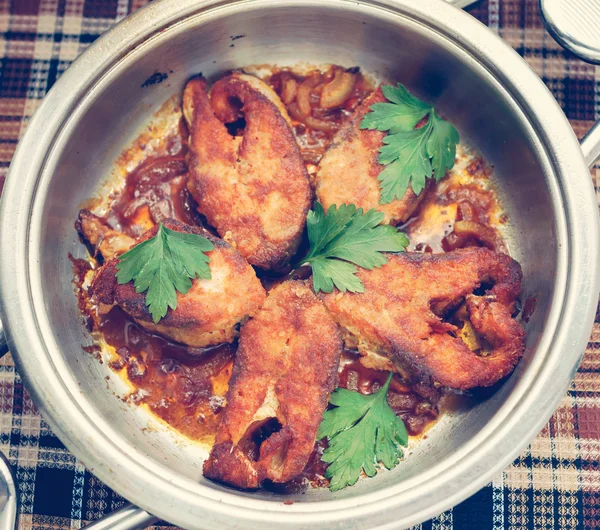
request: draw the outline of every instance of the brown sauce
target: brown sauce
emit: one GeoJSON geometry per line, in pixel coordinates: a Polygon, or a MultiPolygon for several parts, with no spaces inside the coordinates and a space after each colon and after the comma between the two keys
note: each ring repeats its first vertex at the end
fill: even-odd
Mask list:
{"type": "Polygon", "coordinates": [[[434,185],[413,216],[399,228],[409,235],[410,243],[408,250],[420,252],[447,252],[460,248],[483,246],[499,251],[506,252],[506,246],[497,225],[506,223],[506,216],[501,214],[501,206],[494,192],[488,185],[490,169],[481,158],[477,157],[465,169],[446,176],[440,183],[434,185]]]}
{"type": "Polygon", "coordinates": [[[136,404],[146,404],[153,413],[181,433],[196,441],[211,441],[217,426],[219,413],[222,409],[233,364],[236,346],[227,344],[205,349],[196,349],[171,342],[140,327],[120,308],[113,308],[109,313],[101,317],[98,330],[106,342],[115,349],[117,356],[110,363],[111,368],[118,372],[123,371],[135,389],[128,398],[136,404]]]}
{"type": "Polygon", "coordinates": [[[187,129],[182,120],[178,133],[167,140],[167,155],[148,158],[127,175],[125,186],[112,202],[108,214],[104,219],[111,228],[121,231],[132,237],[137,237],[156,224],[168,218],[174,218],[191,225],[202,224],[202,220],[196,209],[197,205],[187,188],[187,177],[188,169],[186,157],[188,152],[187,143],[187,129]]]}
{"type": "Polygon", "coordinates": [[[73,283],[78,303],[78,308],[83,319],[86,329],[91,332],[94,328],[94,314],[90,311],[89,302],[87,296],[87,291],[82,287],[87,275],[93,268],[91,263],[87,260],[74,258],[69,252],[68,257],[72,264],[72,268],[74,276],[72,283],[73,283]]]}
{"type": "MultiPolygon", "coordinates": [[[[110,367],[128,380],[133,388],[127,399],[144,405],[173,428],[193,440],[211,443],[218,423],[232,370],[237,345],[226,344],[207,349],[195,349],[168,341],[143,329],[118,307],[92,320],[89,325],[116,353],[110,361],[110,367]]],[[[148,158],[128,174],[123,190],[112,198],[105,220],[111,227],[134,237],[166,218],[172,217],[191,225],[203,225],[203,219],[186,187],[187,163],[187,131],[183,122],[178,132],[168,140],[167,154],[148,158]]],[[[307,114],[301,112],[297,94],[292,98],[288,89],[286,105],[293,120],[294,131],[309,173],[314,174],[315,168],[336,131],[373,89],[357,69],[344,70],[333,66],[329,71],[301,76],[285,69],[275,71],[267,81],[282,98],[290,79],[299,87],[310,79],[311,88],[307,93],[311,111],[307,114]],[[324,85],[340,74],[340,70],[356,76],[352,90],[342,105],[332,109],[321,108],[319,104],[324,85]]],[[[494,193],[476,184],[489,178],[490,169],[481,159],[475,159],[465,170],[476,181],[465,187],[464,182],[445,179],[429,193],[415,216],[402,227],[411,237],[411,251],[442,252],[455,248],[484,244],[476,237],[453,237],[456,222],[470,220],[494,231],[498,247],[503,248],[502,238],[491,221],[499,206],[494,193]]],[[[410,435],[419,436],[440,416],[441,394],[423,393],[395,374],[388,396],[390,407],[403,419],[410,435]]],[[[346,349],[340,365],[338,386],[363,393],[373,393],[387,380],[388,372],[372,370],[361,365],[355,352],[346,349]]],[[[271,487],[279,491],[300,491],[309,486],[326,486],[325,465],[320,459],[327,442],[319,441],[316,445],[304,472],[290,483],[271,487]]],[[[311,270],[301,268],[286,276],[260,278],[267,290],[290,277],[307,278],[311,270]]],[[[76,284],[81,286],[88,269],[75,260],[76,284]]],[[[89,308],[89,300],[84,298],[82,308],[89,308]]],[[[86,294],[80,288],[80,300],[86,294]]]]}

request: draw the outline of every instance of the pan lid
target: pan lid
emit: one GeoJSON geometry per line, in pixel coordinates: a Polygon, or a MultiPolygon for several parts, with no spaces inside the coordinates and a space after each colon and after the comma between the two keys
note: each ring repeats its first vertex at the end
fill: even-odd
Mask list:
{"type": "Polygon", "coordinates": [[[598,29],[600,25],[600,3],[596,0],[540,0],[540,7],[545,26],[559,44],[585,61],[596,64],[600,64],[600,33],[598,29]]]}

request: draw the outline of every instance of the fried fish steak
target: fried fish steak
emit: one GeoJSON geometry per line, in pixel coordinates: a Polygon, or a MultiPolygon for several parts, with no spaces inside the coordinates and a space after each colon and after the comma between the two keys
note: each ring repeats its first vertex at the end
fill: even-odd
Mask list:
{"type": "Polygon", "coordinates": [[[320,162],[316,178],[316,196],[326,210],[332,205],[354,204],[366,211],[373,208],[385,214],[383,223],[394,225],[407,220],[414,212],[426,194],[428,187],[417,196],[410,187],[400,200],[396,199],[388,204],[380,204],[380,184],[377,178],[385,166],[378,163],[379,150],[382,146],[385,133],[375,130],[360,129],[360,122],[369,111],[372,104],[387,101],[380,87],[364,100],[351,117],[336,134],[320,162]]]}
{"type": "MultiPolygon", "coordinates": [[[[100,305],[100,310],[105,312],[117,304],[147,330],[193,347],[203,347],[232,341],[236,338],[238,325],[257,311],[266,298],[266,294],[253,269],[239,253],[227,243],[209,234],[201,228],[189,226],[174,220],[165,220],[163,226],[175,231],[198,234],[208,238],[216,248],[208,253],[212,279],[194,279],[190,290],[185,294],[177,293],[177,308],[173,310],[169,308],[165,317],[155,325],[145,303],[145,294],[136,292],[133,282],[118,284],[116,276],[118,259],[114,258],[105,263],[95,276],[90,287],[90,294],[100,305]]],[[[144,233],[137,241],[138,244],[156,235],[158,226],[144,233]]]]}
{"type": "Polygon", "coordinates": [[[492,385],[512,371],[524,351],[524,328],[512,318],[516,299],[520,292],[522,274],[520,265],[507,255],[482,248],[467,248],[443,254],[415,253],[390,254],[384,266],[371,270],[360,269],[357,274],[365,285],[364,293],[343,293],[336,290],[321,297],[334,320],[356,339],[359,353],[372,356],[384,355],[417,383],[436,383],[443,386],[463,390],[475,387],[492,385]],[[457,337],[462,330],[441,318],[464,301],[471,327],[488,343],[488,351],[472,351],[462,339],[457,337]],[[481,295],[478,290],[482,286],[491,286],[481,295]]]}
{"type": "Polygon", "coordinates": [[[198,78],[189,81],[183,94],[183,111],[190,130],[190,176],[187,187],[198,204],[198,210],[224,239],[232,243],[251,264],[264,269],[280,270],[285,268],[298,248],[312,196],[307,172],[291,128],[289,116],[275,92],[257,77],[241,74],[232,74],[216,82],[208,96],[206,80],[198,78]],[[232,136],[224,124],[238,121],[242,116],[245,120],[243,136],[232,136]]]}
{"type": "Polygon", "coordinates": [[[124,253],[135,243],[135,239],[130,237],[123,233],[113,229],[106,225],[103,220],[89,211],[83,208],[79,213],[75,226],[78,233],[84,242],[88,244],[93,257],[101,255],[104,260],[108,260],[124,253]]]}
{"type": "Polygon", "coordinates": [[[263,307],[241,330],[238,349],[223,415],[210,456],[204,465],[204,476],[240,488],[258,488],[265,479],[280,483],[291,480],[303,470],[313,449],[317,432],[330,395],[337,382],[337,369],[342,348],[342,341],[337,327],[320,301],[305,282],[288,280],[271,291],[263,307]],[[261,445],[257,440],[268,435],[272,432],[261,445]]]}

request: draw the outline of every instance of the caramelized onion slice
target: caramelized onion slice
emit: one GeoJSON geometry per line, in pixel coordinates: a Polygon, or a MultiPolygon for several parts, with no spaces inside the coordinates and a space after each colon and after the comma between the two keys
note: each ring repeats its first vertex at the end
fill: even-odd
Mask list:
{"type": "Polygon", "coordinates": [[[311,92],[317,85],[321,83],[322,79],[320,72],[315,72],[306,78],[300,85],[297,92],[297,96],[296,100],[298,109],[303,116],[310,116],[312,111],[311,100],[311,92]]]}
{"type": "Polygon", "coordinates": [[[298,90],[298,84],[296,80],[292,77],[288,77],[282,82],[281,97],[282,101],[287,105],[293,102],[296,97],[298,90]]]}
{"type": "Polygon", "coordinates": [[[472,221],[461,220],[456,222],[454,226],[454,233],[461,238],[472,237],[491,249],[495,249],[497,245],[497,233],[491,228],[482,224],[472,221]]]}
{"type": "Polygon", "coordinates": [[[351,94],[356,82],[356,77],[352,74],[338,68],[332,81],[324,85],[320,99],[320,107],[327,109],[338,107],[343,105],[347,99],[351,94]]]}
{"type": "Polygon", "coordinates": [[[315,118],[310,115],[304,115],[299,109],[297,103],[293,103],[288,106],[288,112],[292,118],[303,123],[308,127],[314,130],[329,132],[336,132],[340,128],[338,124],[332,121],[328,121],[315,118]]]}

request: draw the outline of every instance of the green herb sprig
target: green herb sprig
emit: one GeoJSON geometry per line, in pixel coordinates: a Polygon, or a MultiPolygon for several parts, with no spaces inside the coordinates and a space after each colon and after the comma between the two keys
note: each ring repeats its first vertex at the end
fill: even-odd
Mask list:
{"type": "Polygon", "coordinates": [[[447,170],[453,167],[456,154],[456,147],[460,139],[458,132],[452,124],[440,118],[432,106],[412,96],[403,85],[382,85],[383,94],[389,102],[376,103],[370,106],[371,112],[365,115],[360,125],[361,129],[377,130],[388,133],[383,140],[384,145],[380,148],[378,162],[386,167],[377,175],[380,182],[380,204],[386,204],[403,197],[410,186],[416,195],[420,194],[425,187],[427,178],[435,178],[436,182],[443,178],[447,170]],[[413,128],[427,115],[429,120],[420,129],[413,128]]]}
{"type": "Polygon", "coordinates": [[[369,477],[375,476],[379,462],[388,469],[394,468],[403,454],[401,447],[408,444],[408,433],[402,420],[396,416],[386,400],[392,377],[391,372],[386,382],[375,394],[365,395],[339,388],[332,393],[329,403],[335,407],[325,411],[316,439],[328,438],[328,445],[321,459],[329,464],[324,475],[330,480],[330,491],[336,491],[355,484],[363,471],[369,477]]]}
{"type": "Polygon", "coordinates": [[[301,262],[311,264],[313,276],[313,284],[315,292],[323,291],[329,293],[333,290],[334,286],[341,291],[364,292],[364,286],[356,274],[356,265],[370,270],[381,266],[387,262],[387,257],[381,252],[400,252],[405,250],[409,242],[407,236],[394,227],[386,225],[379,225],[384,218],[384,214],[373,209],[366,212],[352,204],[343,204],[338,208],[333,204],[326,213],[320,203],[316,201],[314,210],[309,211],[307,218],[307,227],[310,251],[301,262]]]}
{"type": "Polygon", "coordinates": [[[165,316],[169,307],[174,310],[177,306],[177,291],[185,295],[192,286],[191,280],[196,278],[211,279],[211,273],[208,265],[209,257],[204,253],[214,249],[213,245],[207,238],[194,234],[178,232],[168,229],[161,223],[155,236],[137,245],[120,257],[117,266],[117,280],[119,284],[125,284],[133,280],[136,293],[146,292],[145,302],[155,323],[165,316]]]}

